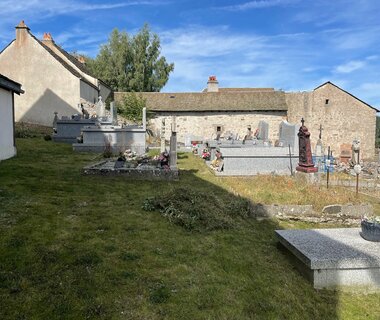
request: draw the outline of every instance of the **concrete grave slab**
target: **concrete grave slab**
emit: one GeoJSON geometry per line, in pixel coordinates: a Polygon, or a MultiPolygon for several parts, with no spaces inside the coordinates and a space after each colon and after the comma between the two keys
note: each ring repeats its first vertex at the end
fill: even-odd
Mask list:
{"type": "Polygon", "coordinates": [[[312,281],[314,288],[318,289],[345,286],[357,286],[380,290],[380,243],[372,242],[364,240],[360,235],[360,228],[338,228],[334,229],[289,230],[276,230],[275,232],[280,244],[288,250],[296,259],[296,264],[300,271],[312,281]]]}

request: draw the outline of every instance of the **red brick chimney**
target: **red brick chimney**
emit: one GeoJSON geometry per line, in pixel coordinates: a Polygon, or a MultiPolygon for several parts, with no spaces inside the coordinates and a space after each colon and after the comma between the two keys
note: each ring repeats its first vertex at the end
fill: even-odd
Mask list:
{"type": "Polygon", "coordinates": [[[46,33],[46,31],[43,35],[43,40],[53,40],[51,34],[52,33],[46,33]]]}
{"type": "Polygon", "coordinates": [[[28,33],[30,29],[28,28],[24,22],[24,20],[22,20],[16,27],[16,42],[15,40],[16,45],[21,46],[26,41],[28,33]]]}
{"type": "Polygon", "coordinates": [[[209,78],[207,84],[207,92],[218,92],[219,90],[218,86],[218,82],[216,78],[216,76],[209,76],[209,78]]]}
{"type": "Polygon", "coordinates": [[[85,64],[86,62],[84,57],[80,55],[77,57],[77,59],[80,63],[85,64]]]}

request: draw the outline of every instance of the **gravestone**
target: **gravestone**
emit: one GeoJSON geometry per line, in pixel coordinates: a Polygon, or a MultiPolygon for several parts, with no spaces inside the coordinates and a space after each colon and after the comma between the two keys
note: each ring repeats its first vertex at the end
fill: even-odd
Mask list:
{"type": "Polygon", "coordinates": [[[294,259],[295,265],[311,282],[316,289],[329,288],[335,289],[343,285],[356,291],[356,286],[362,287],[363,289],[380,290],[380,251],[377,243],[364,240],[360,236],[360,228],[336,228],[332,229],[287,230],[276,230],[275,233],[280,244],[285,248],[294,259]]]}
{"type": "Polygon", "coordinates": [[[58,112],[54,112],[53,127],[54,130],[56,130],[57,126],[58,116],[58,112]]]}
{"type": "Polygon", "coordinates": [[[308,173],[313,173],[318,171],[318,168],[314,167],[314,165],[312,159],[312,155],[310,141],[310,133],[307,128],[304,124],[304,120],[303,117],[301,121],[302,125],[299,130],[298,134],[299,140],[299,164],[296,168],[297,171],[308,173]]]}
{"type": "Polygon", "coordinates": [[[99,96],[98,101],[96,104],[96,113],[98,118],[101,118],[105,116],[105,107],[101,96],[99,96]]]}
{"type": "Polygon", "coordinates": [[[268,123],[264,121],[260,121],[258,127],[258,131],[257,138],[260,140],[266,141],[268,140],[269,130],[269,125],[268,123]]]}
{"type": "Polygon", "coordinates": [[[161,153],[165,151],[166,148],[165,143],[165,120],[164,117],[161,121],[161,125],[160,140],[161,145],[160,150],[161,153]]]}
{"type": "Polygon", "coordinates": [[[112,125],[118,125],[117,112],[117,108],[113,100],[110,104],[111,121],[112,125]]]}
{"type": "Polygon", "coordinates": [[[284,147],[286,147],[290,146],[294,151],[298,151],[298,144],[299,146],[297,133],[299,129],[299,125],[291,124],[285,120],[281,122],[279,132],[279,138],[280,144],[281,142],[284,147]]]}
{"type": "Polygon", "coordinates": [[[347,143],[344,143],[340,145],[340,162],[345,163],[349,163],[349,161],[352,155],[351,153],[351,149],[352,149],[351,145],[347,143]]]}
{"type": "Polygon", "coordinates": [[[170,141],[170,169],[176,169],[177,167],[177,141],[176,122],[176,118],[174,115],[172,118],[171,134],[170,141]]]}

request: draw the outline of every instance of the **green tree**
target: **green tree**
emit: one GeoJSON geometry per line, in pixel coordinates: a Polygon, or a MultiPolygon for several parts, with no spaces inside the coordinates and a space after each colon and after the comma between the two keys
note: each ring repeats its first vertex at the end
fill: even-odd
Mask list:
{"type": "Polygon", "coordinates": [[[132,121],[136,123],[140,122],[142,118],[142,109],[147,106],[146,105],[146,99],[145,99],[140,95],[142,94],[139,95],[134,92],[126,93],[123,99],[123,103],[118,109],[120,114],[127,119],[132,121]]]}
{"type": "Polygon", "coordinates": [[[169,74],[174,70],[174,63],[167,63],[165,56],[161,56],[161,48],[159,36],[151,32],[149,27],[146,23],[144,26],[135,36],[131,37],[124,31],[120,32],[116,28],[111,32],[108,43],[101,46],[100,51],[96,58],[87,60],[87,66],[94,75],[102,79],[116,91],[141,92],[145,91],[152,92],[160,91],[167,82],[169,78],[169,74]]]}

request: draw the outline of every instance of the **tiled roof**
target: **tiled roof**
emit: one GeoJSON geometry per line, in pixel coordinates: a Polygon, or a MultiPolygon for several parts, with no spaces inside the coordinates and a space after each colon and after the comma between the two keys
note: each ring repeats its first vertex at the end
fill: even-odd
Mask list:
{"type": "MultiPolygon", "coordinates": [[[[218,91],[221,92],[250,92],[255,91],[253,92],[262,91],[270,92],[274,91],[274,88],[218,88],[218,91]]],[[[201,92],[207,92],[207,88],[206,88],[201,92]]]]}
{"type": "MultiPolygon", "coordinates": [[[[285,93],[282,91],[276,91],[248,91],[233,92],[226,91],[219,92],[179,93],[164,93],[152,92],[136,93],[146,99],[146,104],[148,109],[154,111],[177,111],[181,112],[190,111],[284,111],[288,110],[285,99],[285,93]]],[[[121,101],[123,93],[115,93],[115,101],[121,101]]]]}
{"type": "Polygon", "coordinates": [[[47,46],[48,46],[47,41],[51,42],[52,45],[60,52],[72,63],[80,70],[84,73],[85,73],[94,78],[97,78],[92,74],[91,74],[89,70],[80,62],[73,56],[59,46],[53,41],[55,40],[42,40],[41,42],[47,46]]]}

